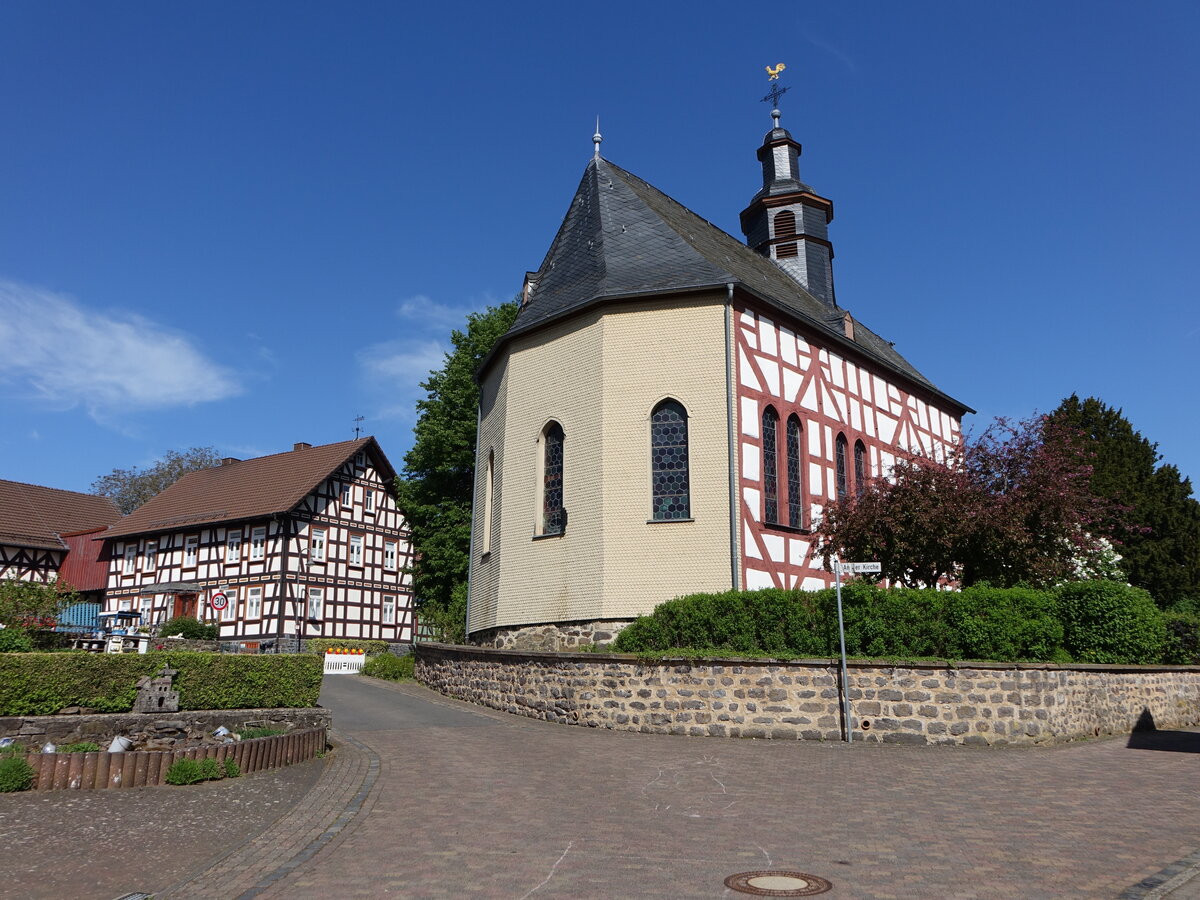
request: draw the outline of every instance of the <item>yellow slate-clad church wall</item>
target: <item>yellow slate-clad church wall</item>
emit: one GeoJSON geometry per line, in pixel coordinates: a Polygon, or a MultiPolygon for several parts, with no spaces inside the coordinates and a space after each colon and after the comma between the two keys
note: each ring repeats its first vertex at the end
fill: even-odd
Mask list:
{"type": "Polygon", "coordinates": [[[611,305],[603,312],[586,312],[512,341],[484,378],[469,631],[542,622],[632,618],[683,592],[726,589],[730,586],[727,429],[723,294],[611,305]],[[650,416],[655,404],[669,396],[683,404],[688,414],[692,522],[651,522],[650,416]],[[560,422],[564,432],[564,503],[569,520],[563,535],[540,538],[539,437],[550,420],[560,422]],[[485,557],[481,543],[488,453],[495,457],[491,550],[485,557]]]}

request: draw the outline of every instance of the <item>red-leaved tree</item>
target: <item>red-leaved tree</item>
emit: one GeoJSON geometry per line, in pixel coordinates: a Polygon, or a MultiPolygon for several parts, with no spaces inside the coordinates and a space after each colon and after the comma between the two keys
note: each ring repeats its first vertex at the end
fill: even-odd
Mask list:
{"type": "Polygon", "coordinates": [[[985,581],[998,586],[1054,584],[1103,567],[1103,556],[1112,550],[1088,531],[1091,523],[1118,513],[1088,490],[1089,457],[1074,432],[1050,419],[1035,417],[1020,422],[998,419],[978,436],[953,449],[943,465],[919,455],[899,459],[888,477],[874,480],[858,495],[828,506],[817,529],[817,551],[828,565],[836,554],[845,559],[880,561],[883,578],[908,586],[928,586],[954,581],[967,585],[985,581]]]}

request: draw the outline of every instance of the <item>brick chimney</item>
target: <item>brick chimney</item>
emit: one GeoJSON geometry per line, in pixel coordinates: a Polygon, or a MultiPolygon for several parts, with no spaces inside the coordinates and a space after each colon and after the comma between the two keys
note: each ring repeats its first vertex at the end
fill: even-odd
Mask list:
{"type": "Polygon", "coordinates": [[[307,450],[312,448],[312,444],[304,442],[296,442],[293,447],[293,451],[307,450]]]}

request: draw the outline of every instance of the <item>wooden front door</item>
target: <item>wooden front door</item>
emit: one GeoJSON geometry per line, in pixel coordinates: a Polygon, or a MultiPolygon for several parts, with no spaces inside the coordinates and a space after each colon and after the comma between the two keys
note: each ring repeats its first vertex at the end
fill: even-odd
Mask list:
{"type": "Polygon", "coordinates": [[[175,595],[174,602],[174,617],[184,616],[193,618],[197,617],[197,595],[194,593],[183,593],[175,595]]]}

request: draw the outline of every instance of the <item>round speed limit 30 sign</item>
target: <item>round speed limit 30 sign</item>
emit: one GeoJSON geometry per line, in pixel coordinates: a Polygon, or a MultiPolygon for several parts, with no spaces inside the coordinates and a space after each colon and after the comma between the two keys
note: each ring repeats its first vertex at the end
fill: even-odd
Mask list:
{"type": "Polygon", "coordinates": [[[215,591],[210,597],[210,606],[216,610],[224,610],[228,604],[228,599],[226,594],[222,591],[215,591]]]}

